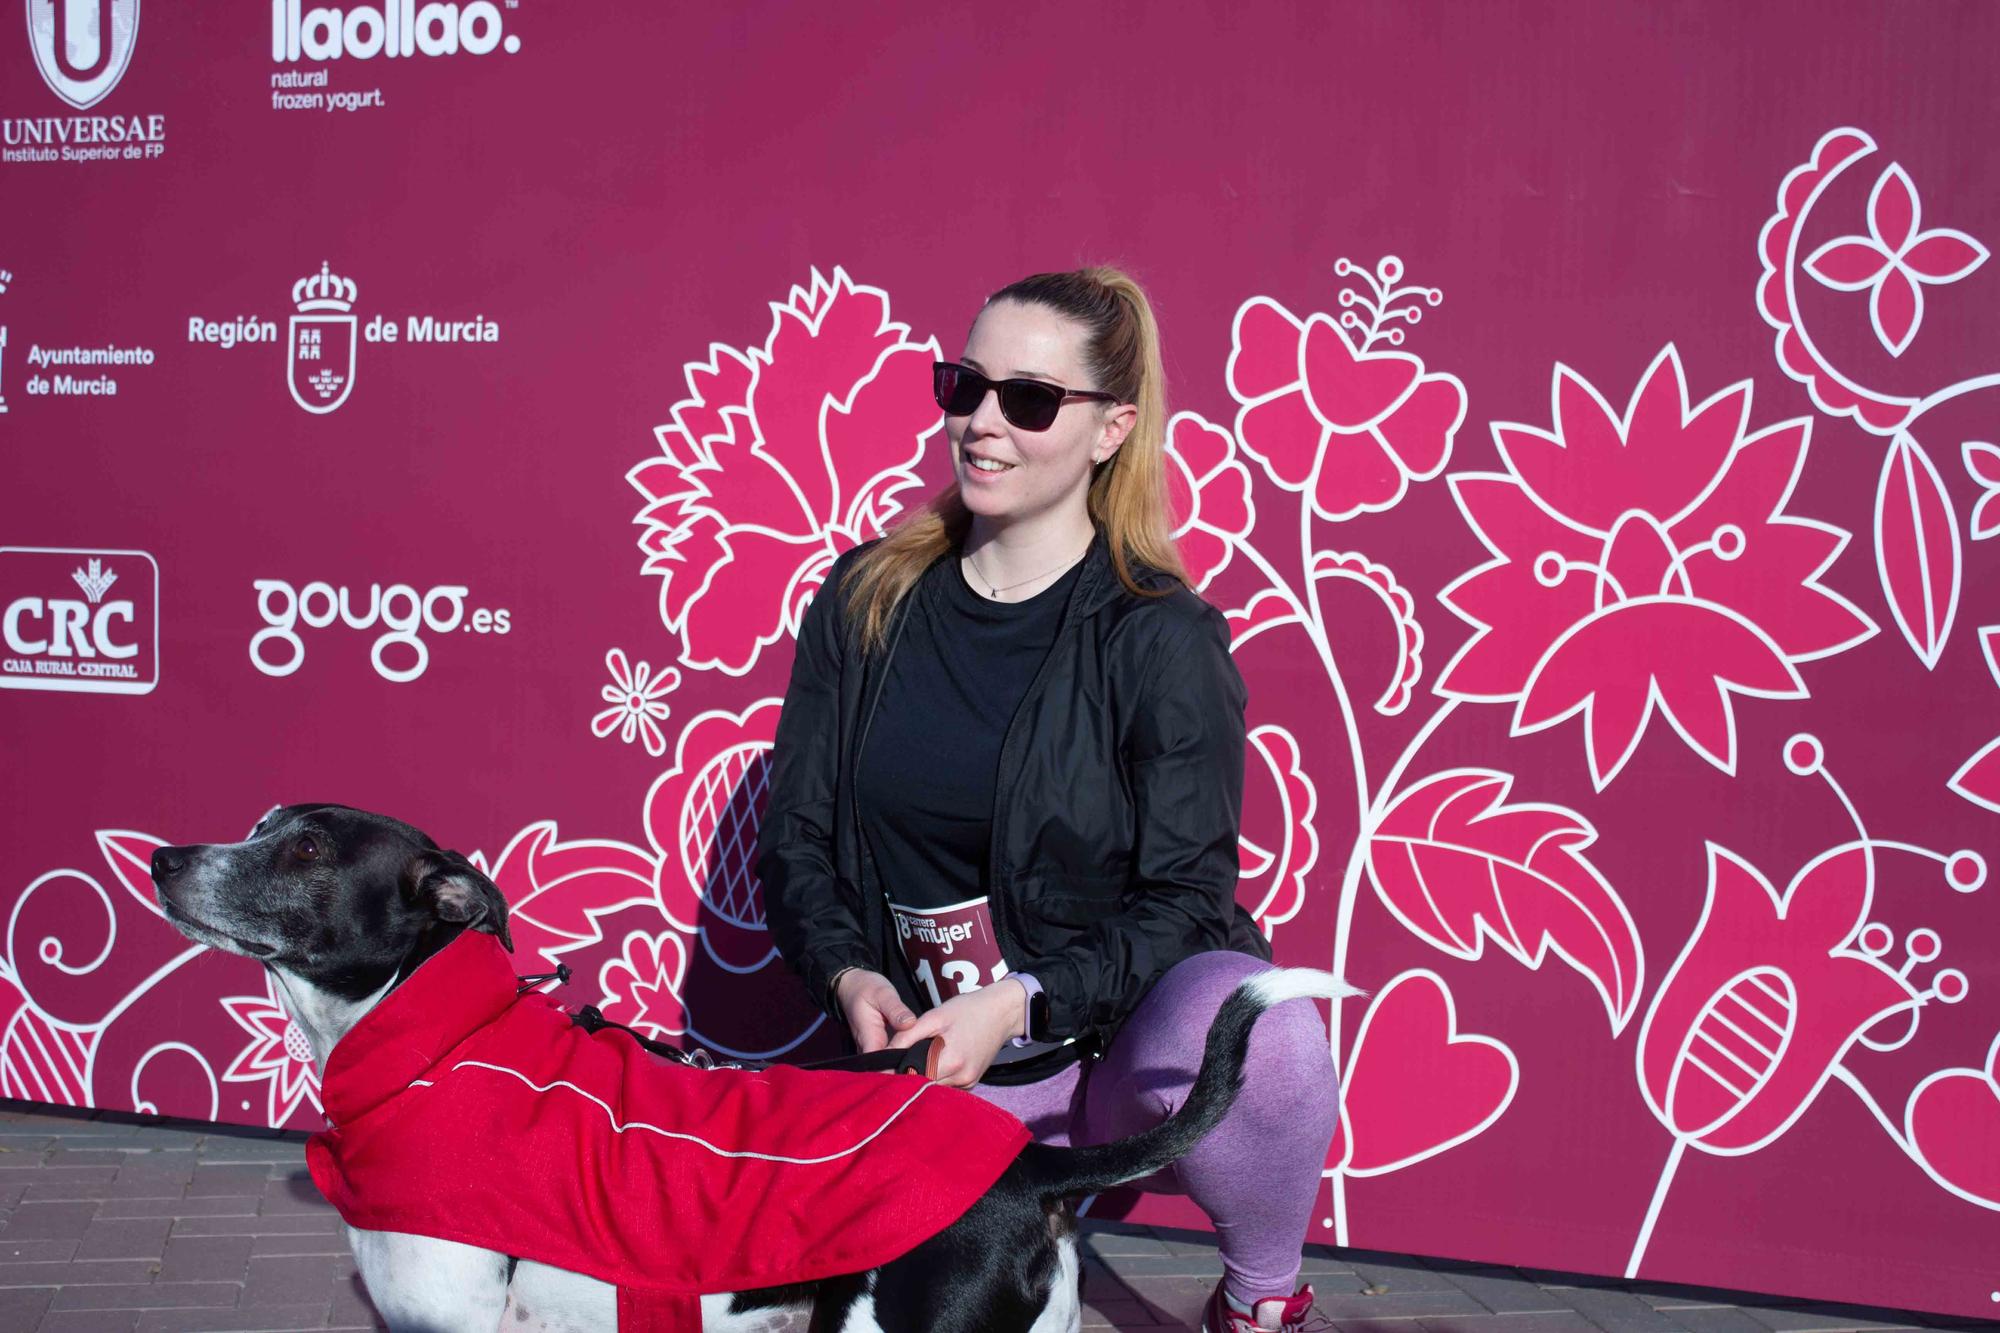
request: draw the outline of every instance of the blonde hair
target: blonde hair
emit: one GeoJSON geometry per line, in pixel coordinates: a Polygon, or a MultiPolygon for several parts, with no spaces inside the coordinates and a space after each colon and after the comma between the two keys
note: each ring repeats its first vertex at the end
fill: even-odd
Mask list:
{"type": "MultiPolygon", "coordinates": [[[[1174,542],[1167,479],[1164,371],[1156,322],[1144,292],[1129,275],[1114,267],[1100,266],[1063,273],[1038,274],[1011,284],[990,296],[987,305],[1009,300],[1047,308],[1076,321],[1086,329],[1085,362],[1095,386],[1138,408],[1136,422],[1118,450],[1095,470],[1088,488],[1087,507],[1094,525],[1104,533],[1117,576],[1126,589],[1140,596],[1162,596],[1173,587],[1140,587],[1134,567],[1147,566],[1189,582],[1174,542]]],[[[955,482],[925,505],[907,514],[885,537],[855,560],[840,590],[864,653],[881,649],[895,608],[934,560],[963,544],[972,519],[955,482]]]]}

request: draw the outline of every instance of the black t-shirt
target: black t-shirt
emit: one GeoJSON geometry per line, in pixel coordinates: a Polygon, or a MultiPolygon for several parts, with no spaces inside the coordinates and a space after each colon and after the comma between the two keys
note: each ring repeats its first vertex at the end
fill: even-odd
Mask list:
{"type": "Polygon", "coordinates": [[[908,594],[912,601],[859,762],[856,782],[864,834],[888,897],[895,903],[919,908],[944,907],[988,896],[988,857],[1000,750],[1007,729],[1055,640],[1057,626],[1083,561],[1025,602],[990,601],[968,586],[955,556],[934,564],[908,594]]]}

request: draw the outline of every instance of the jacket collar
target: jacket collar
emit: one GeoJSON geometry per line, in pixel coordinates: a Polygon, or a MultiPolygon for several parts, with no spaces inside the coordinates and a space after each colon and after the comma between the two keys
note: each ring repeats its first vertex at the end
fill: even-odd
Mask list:
{"type": "Polygon", "coordinates": [[[325,1065],[321,1104],[330,1123],[336,1126],[348,1124],[408,1087],[469,1037],[498,1019],[519,997],[519,983],[511,961],[495,937],[469,929],[413,971],[337,1042],[325,1065]]]}

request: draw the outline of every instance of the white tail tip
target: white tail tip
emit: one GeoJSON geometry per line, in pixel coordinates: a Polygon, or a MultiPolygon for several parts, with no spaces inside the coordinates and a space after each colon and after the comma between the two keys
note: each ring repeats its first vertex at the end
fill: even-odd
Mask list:
{"type": "Polygon", "coordinates": [[[1327,971],[1307,968],[1278,968],[1253,977],[1243,983],[1243,988],[1266,1009],[1287,1000],[1302,998],[1330,999],[1365,996],[1367,992],[1351,986],[1327,971]]]}

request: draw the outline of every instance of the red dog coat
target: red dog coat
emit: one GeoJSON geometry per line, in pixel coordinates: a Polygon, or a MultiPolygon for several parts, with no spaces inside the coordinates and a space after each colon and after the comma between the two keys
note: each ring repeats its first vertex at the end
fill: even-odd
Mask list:
{"type": "Polygon", "coordinates": [[[415,970],[338,1043],[326,1065],[322,1099],[330,1128],[311,1137],[306,1154],[314,1181],[350,1226],[448,1239],[580,1272],[617,1285],[621,1331],[699,1329],[698,1294],[739,1291],[860,1271],[883,1264],[948,1226],[990,1187],[1030,1139],[1022,1122],[969,1094],[916,1078],[772,1068],[762,1071],[691,1068],[658,1058],[619,1029],[587,1033],[544,994],[520,993],[512,962],[492,936],[469,931],[415,970]]]}

